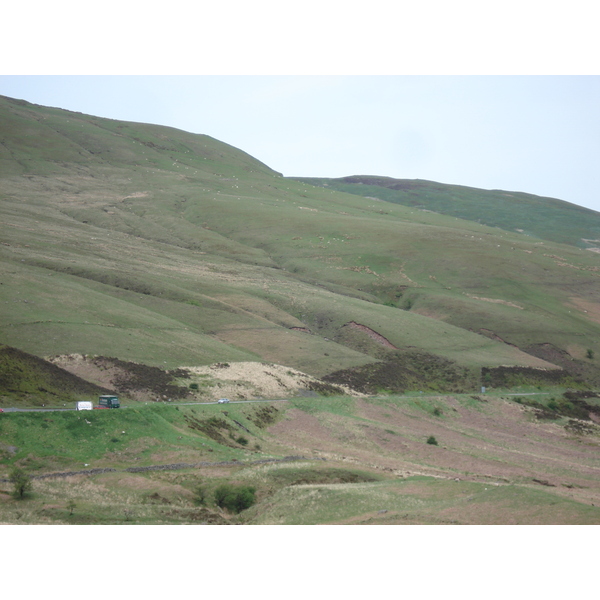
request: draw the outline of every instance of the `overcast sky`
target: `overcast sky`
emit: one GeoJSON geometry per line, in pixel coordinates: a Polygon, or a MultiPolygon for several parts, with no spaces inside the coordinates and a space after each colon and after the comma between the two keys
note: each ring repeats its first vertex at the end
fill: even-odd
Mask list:
{"type": "Polygon", "coordinates": [[[557,198],[600,211],[600,61],[594,2],[572,0],[568,9],[531,0],[505,0],[500,4],[466,0],[409,3],[370,0],[368,6],[330,0],[305,0],[301,8],[269,0],[228,0],[201,6],[174,0],[160,9],[127,1],[105,0],[102,10],[81,14],[78,3],[60,0],[38,4],[34,14],[28,3],[12,3],[5,7],[7,24],[0,39],[0,94],[31,102],[109,118],[165,125],[211,136],[239,148],[287,176],[339,177],[358,174],[423,179],[483,188],[525,192],[557,198]],[[26,30],[14,24],[27,22],[26,30]]]}

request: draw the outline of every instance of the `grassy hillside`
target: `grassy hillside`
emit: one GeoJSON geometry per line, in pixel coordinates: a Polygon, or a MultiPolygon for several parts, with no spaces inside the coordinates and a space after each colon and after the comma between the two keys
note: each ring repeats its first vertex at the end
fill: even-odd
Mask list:
{"type": "Polygon", "coordinates": [[[218,362],[265,361],[286,365],[317,377],[378,362],[397,352],[423,351],[472,369],[505,365],[549,368],[571,366],[592,381],[598,372],[594,356],[600,356],[599,256],[571,245],[555,243],[461,219],[288,180],[243,152],[208,137],[157,126],[113,121],[0,97],[0,204],[3,220],[0,271],[0,342],[41,357],[71,354],[108,356],[170,369],[218,362]]]}
{"type": "Polygon", "coordinates": [[[465,186],[444,184],[423,180],[411,180],[369,176],[350,176],[336,179],[324,178],[300,178],[296,180],[331,189],[399,204],[417,209],[434,211],[443,214],[469,220],[544,240],[574,245],[581,248],[596,250],[600,249],[600,213],[557,199],[537,196],[522,192],[478,189],[465,186]]]}

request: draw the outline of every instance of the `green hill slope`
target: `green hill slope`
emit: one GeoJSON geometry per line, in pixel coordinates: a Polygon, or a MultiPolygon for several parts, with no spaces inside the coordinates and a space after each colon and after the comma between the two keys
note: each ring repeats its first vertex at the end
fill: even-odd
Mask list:
{"type": "Polygon", "coordinates": [[[473,368],[509,365],[552,368],[558,355],[591,378],[596,370],[587,350],[600,356],[599,261],[597,254],[460,219],[344,193],[285,178],[243,152],[208,137],[158,126],[112,121],[0,97],[0,198],[2,225],[0,276],[0,342],[40,356],[76,353],[108,356],[168,368],[225,361],[271,361],[318,376],[372,363],[400,351],[425,351],[473,368]]]}
{"type": "Polygon", "coordinates": [[[536,196],[531,194],[498,190],[485,190],[464,186],[444,184],[423,180],[413,180],[368,176],[351,176],[336,179],[320,178],[298,178],[297,180],[330,189],[372,198],[469,220],[544,240],[574,245],[578,247],[596,249],[600,248],[600,213],[558,199],[536,196]]]}

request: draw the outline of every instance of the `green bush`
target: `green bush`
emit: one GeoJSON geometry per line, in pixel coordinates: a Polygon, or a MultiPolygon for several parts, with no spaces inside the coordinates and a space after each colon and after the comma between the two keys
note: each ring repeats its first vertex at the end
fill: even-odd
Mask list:
{"type": "Polygon", "coordinates": [[[426,443],[432,445],[438,445],[438,443],[435,437],[433,436],[429,436],[426,443]]]}
{"type": "Polygon", "coordinates": [[[31,490],[32,484],[31,479],[25,471],[15,466],[10,473],[9,480],[13,485],[14,490],[13,494],[14,498],[23,499],[27,492],[31,490]]]}
{"type": "Polygon", "coordinates": [[[235,513],[239,513],[253,505],[255,501],[255,488],[248,486],[234,486],[230,484],[224,484],[215,489],[215,502],[219,507],[235,513]]]}

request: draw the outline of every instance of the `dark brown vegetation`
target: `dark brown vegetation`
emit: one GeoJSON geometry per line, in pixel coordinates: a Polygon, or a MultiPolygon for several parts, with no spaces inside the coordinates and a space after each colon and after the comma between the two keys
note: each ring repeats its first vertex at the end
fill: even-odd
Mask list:
{"type": "Polygon", "coordinates": [[[249,419],[258,427],[262,429],[266,428],[275,422],[279,414],[279,412],[277,408],[271,405],[265,405],[260,407],[255,411],[253,415],[249,415],[249,419]]]}
{"type": "Polygon", "coordinates": [[[583,382],[567,370],[559,369],[539,369],[528,367],[503,367],[489,368],[483,367],[481,371],[482,384],[491,388],[511,388],[523,385],[544,385],[575,386],[579,387],[583,382]]]}
{"type": "Polygon", "coordinates": [[[598,393],[590,391],[568,391],[564,393],[562,398],[552,398],[545,403],[539,401],[528,397],[517,396],[513,399],[518,403],[533,408],[535,412],[536,417],[541,420],[556,420],[562,417],[570,418],[568,427],[572,429],[580,429],[584,434],[590,428],[584,423],[580,423],[580,421],[592,421],[595,423],[600,423],[600,406],[596,404],[590,404],[583,399],[598,398],[598,393]]]}
{"type": "Polygon", "coordinates": [[[532,345],[525,349],[527,353],[547,361],[560,367],[570,374],[572,378],[578,381],[582,379],[592,385],[600,385],[600,375],[597,367],[593,361],[587,360],[577,360],[564,350],[548,343],[532,345]]]}
{"type": "Polygon", "coordinates": [[[190,428],[201,432],[216,442],[228,447],[237,448],[246,444],[245,439],[238,435],[236,427],[232,425],[222,418],[214,416],[204,419],[200,419],[192,415],[185,415],[185,420],[190,428]]]}
{"type": "Polygon", "coordinates": [[[442,391],[455,393],[473,391],[477,385],[477,380],[475,372],[444,358],[423,352],[411,351],[397,353],[384,361],[334,372],[321,378],[327,382],[345,385],[359,392],[367,394],[388,393],[402,393],[408,390],[442,391]]]}
{"type": "Polygon", "coordinates": [[[135,391],[148,391],[162,399],[178,399],[185,398],[188,394],[188,390],[184,387],[173,384],[176,377],[184,379],[189,377],[189,371],[181,369],[166,371],[156,367],[101,356],[92,358],[92,363],[102,369],[116,368],[117,372],[111,382],[117,392],[126,395],[135,391]]]}

